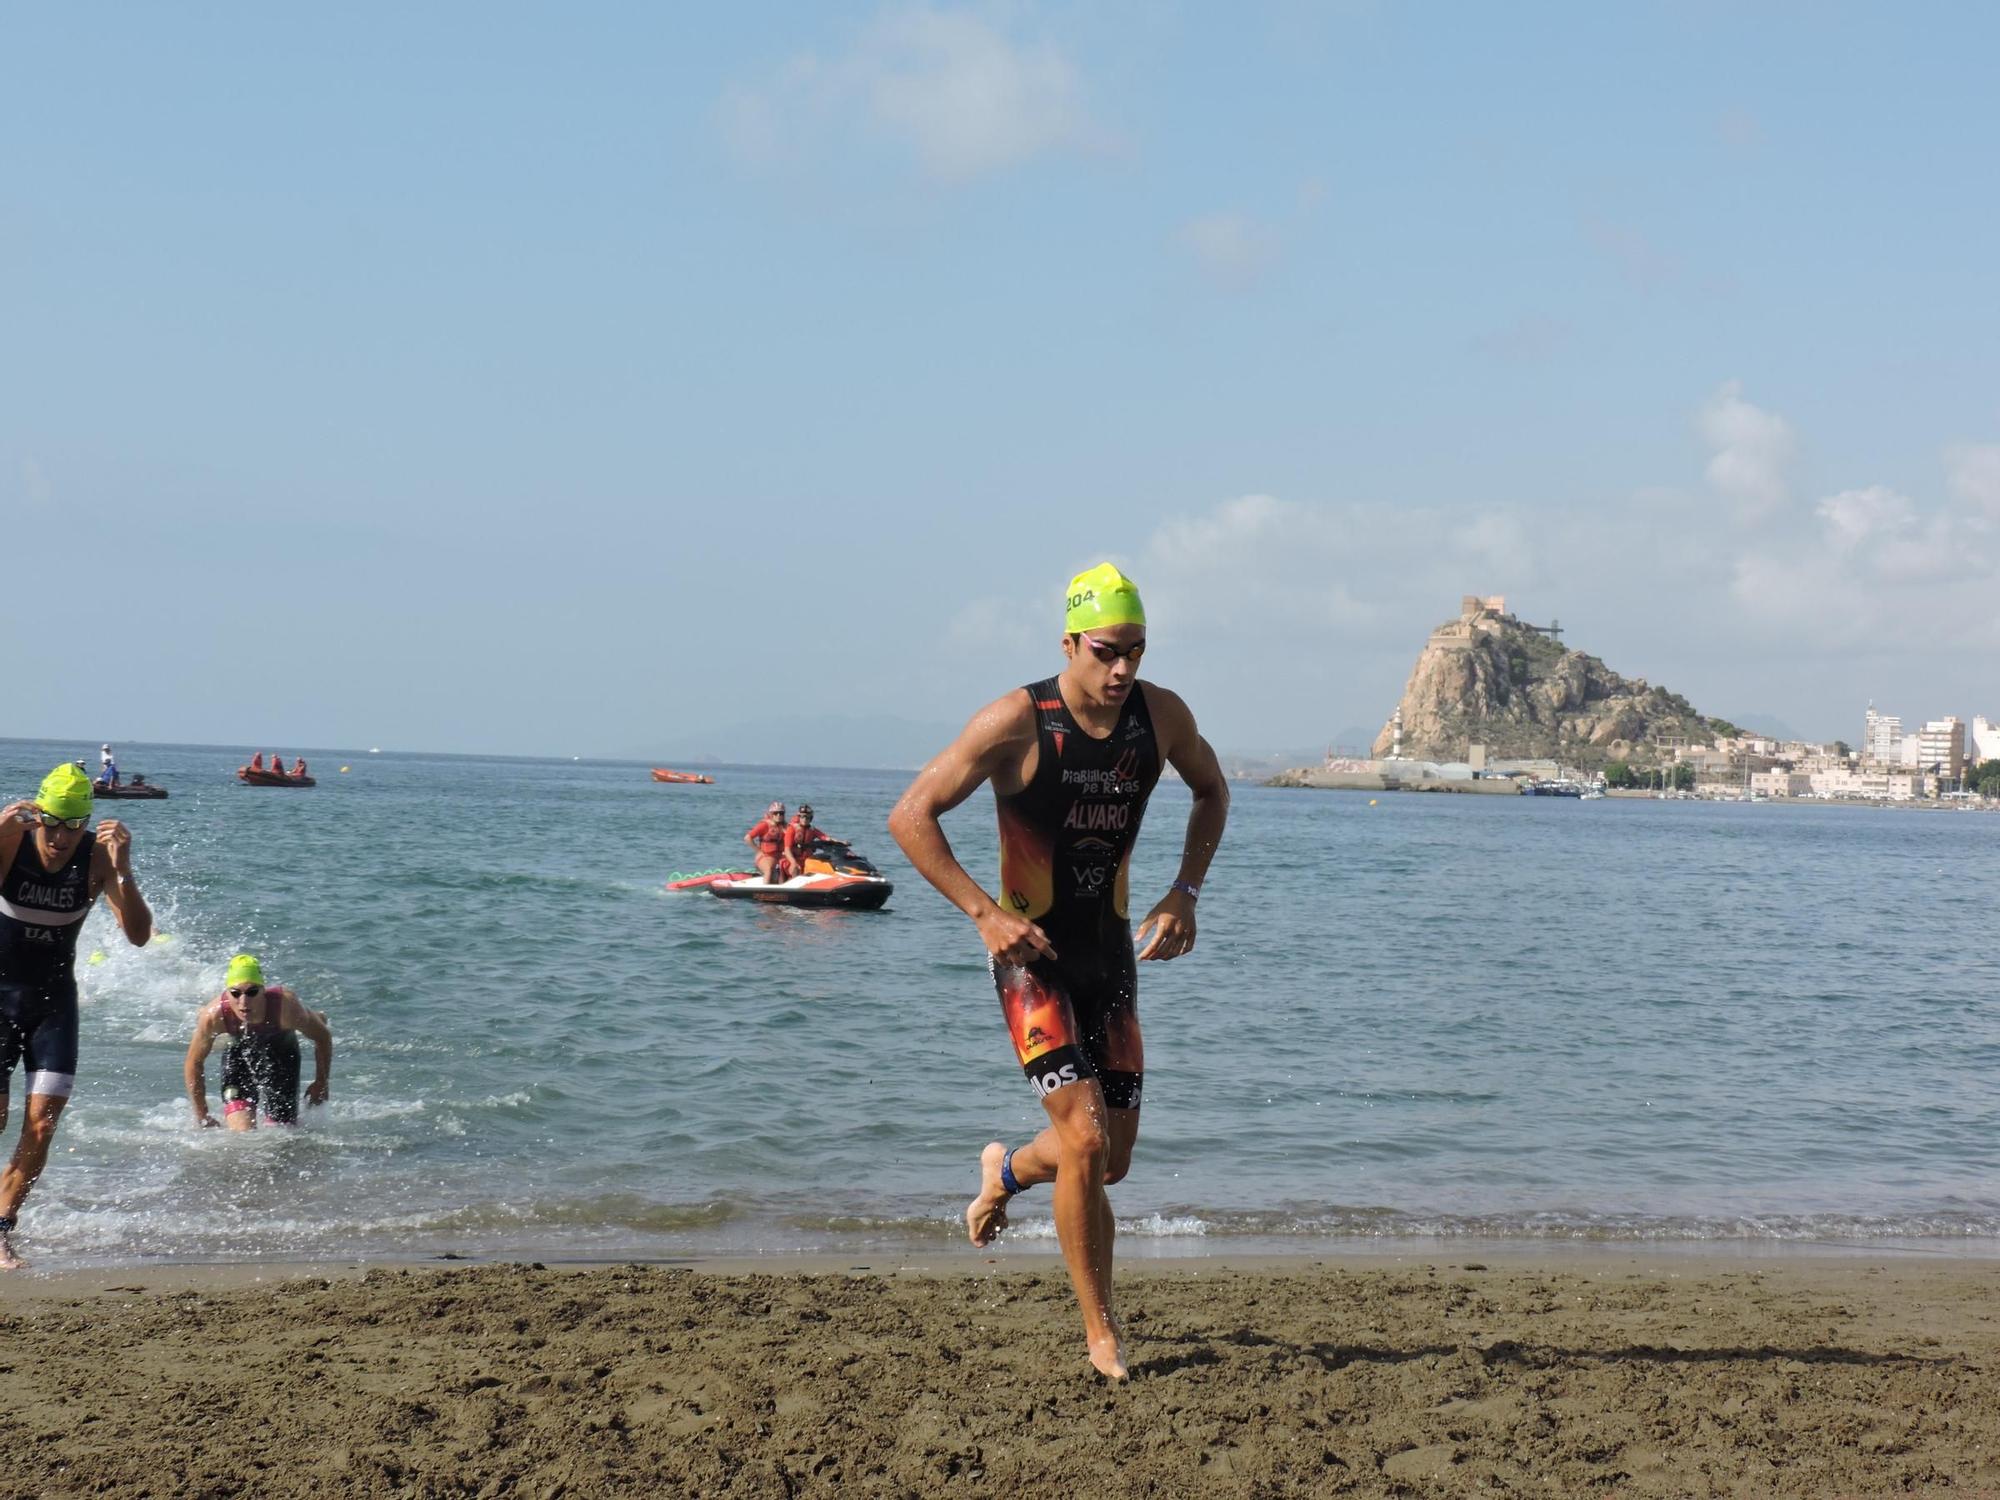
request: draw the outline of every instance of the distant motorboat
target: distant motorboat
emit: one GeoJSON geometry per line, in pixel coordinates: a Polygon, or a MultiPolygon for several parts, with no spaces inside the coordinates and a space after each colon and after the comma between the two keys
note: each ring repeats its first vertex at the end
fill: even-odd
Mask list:
{"type": "Polygon", "coordinates": [[[134,776],[131,780],[115,784],[99,781],[93,784],[93,795],[100,799],[123,800],[156,800],[168,798],[169,794],[166,788],[148,782],[143,774],[134,776]]]}
{"type": "Polygon", "coordinates": [[[710,785],[714,784],[714,778],[705,774],[684,772],[663,768],[652,768],[651,777],[655,782],[677,784],[699,784],[710,785]]]}

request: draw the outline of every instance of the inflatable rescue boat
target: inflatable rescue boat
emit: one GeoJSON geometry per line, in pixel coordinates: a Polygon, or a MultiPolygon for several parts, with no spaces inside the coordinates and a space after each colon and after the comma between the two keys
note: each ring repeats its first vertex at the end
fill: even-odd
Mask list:
{"type": "Polygon", "coordinates": [[[246,766],[238,768],[238,776],[246,785],[277,787],[316,787],[316,779],[309,775],[298,777],[283,773],[276,773],[263,769],[253,769],[246,766]]]}
{"type": "Polygon", "coordinates": [[[99,781],[93,784],[93,797],[99,800],[155,800],[168,798],[169,793],[166,788],[147,782],[143,776],[135,776],[132,780],[114,785],[99,781]]]}

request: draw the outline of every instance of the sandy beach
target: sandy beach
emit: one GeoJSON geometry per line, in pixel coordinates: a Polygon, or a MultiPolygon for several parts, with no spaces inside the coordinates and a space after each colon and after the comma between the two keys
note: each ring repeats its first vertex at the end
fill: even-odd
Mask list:
{"type": "Polygon", "coordinates": [[[1087,1371],[1068,1289],[1053,1260],[1015,1256],[749,1274],[735,1267],[174,1267],[7,1278],[0,1286],[0,1494],[177,1496],[353,1493],[437,1496],[927,1494],[963,1489],[1048,1495],[1543,1494],[2000,1495],[2000,1263],[1947,1257],[1753,1259],[1604,1250],[1599,1253],[1159,1263],[1120,1276],[1136,1379],[1111,1389],[1087,1371]]]}

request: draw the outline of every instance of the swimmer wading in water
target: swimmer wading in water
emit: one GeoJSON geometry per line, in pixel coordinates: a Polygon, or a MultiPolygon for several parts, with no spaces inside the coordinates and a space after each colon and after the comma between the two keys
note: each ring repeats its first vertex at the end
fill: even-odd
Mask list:
{"type": "Polygon", "coordinates": [[[266,984],[260,960],[254,954],[236,954],[227,967],[224,992],[200,1011],[184,1063],[184,1080],[197,1125],[207,1127],[218,1124],[208,1109],[204,1075],[205,1062],[219,1036],[229,1036],[221,1071],[225,1126],[236,1131],[254,1128],[260,1113],[269,1124],[297,1124],[301,1065],[300,1034],[313,1041],[316,1073],[306,1092],[309,1105],[327,1103],[333,1044],[325,1013],[307,1008],[290,989],[266,984]]]}
{"type": "Polygon", "coordinates": [[[1108,563],[1072,579],[1067,598],[1061,674],[1007,694],[976,714],[955,742],[920,772],[891,815],[889,829],[916,869],[977,924],[1018,1060],[1049,1116],[1049,1126],[1017,1148],[995,1140],[981,1152],[981,1188],[965,1212],[971,1242],[984,1247],[1003,1229],[1012,1195],[1051,1182],[1056,1229],[1081,1310],[1091,1364],[1108,1379],[1126,1379],[1127,1365],[1113,1303],[1112,1267],[1115,1226],[1105,1187],[1125,1177],[1137,1136],[1144,1064],[1137,1008],[1136,960],[1170,960],[1191,950],[1196,938],[1196,899],[1227,819],[1228,785],[1189,708],[1174,692],[1137,681],[1147,619],[1135,585],[1108,563]],[[1130,855],[1147,803],[1164,765],[1174,766],[1194,795],[1178,877],[1137,928],[1143,944],[1135,951],[1128,899],[1130,855]],[[1000,895],[990,896],[956,859],[938,821],[986,781],[993,787],[1000,828],[1000,895]]]}
{"type": "Polygon", "coordinates": [[[0,810],[0,1125],[4,1125],[12,1072],[18,1063],[28,1077],[20,1138],[0,1180],[0,1271],[24,1266],[9,1242],[19,1208],[45,1166],[58,1121],[72,1091],[78,1064],[78,999],[74,953],[84,919],[100,893],[106,896],[122,932],[133,946],[144,946],[152,937],[152,915],[131,872],[130,830],[110,818],[89,830],[94,795],[89,777],[75,764],[63,764],[48,773],[33,801],[17,801],[0,810]]]}

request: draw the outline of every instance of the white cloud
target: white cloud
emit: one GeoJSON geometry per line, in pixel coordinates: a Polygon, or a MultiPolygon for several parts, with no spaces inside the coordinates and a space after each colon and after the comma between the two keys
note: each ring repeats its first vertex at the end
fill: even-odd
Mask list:
{"type": "Polygon", "coordinates": [[[1206,274],[1225,284],[1240,286],[1253,281],[1277,261],[1282,249],[1282,241],[1275,228],[1241,213],[1226,212],[1190,220],[1177,230],[1175,238],[1206,274]]]}
{"type": "Polygon", "coordinates": [[[1843,492],[1821,501],[1815,510],[1823,525],[1827,549],[1844,560],[1860,575],[1888,584],[1925,584],[1978,575],[1982,570],[1983,539],[1959,518],[1947,513],[1922,514],[1915,501],[1882,485],[1843,492]]]}
{"type": "Polygon", "coordinates": [[[1948,487],[1956,499],[1978,509],[1991,518],[2000,520],[2000,444],[1982,445],[1960,444],[1947,448],[1945,457],[1948,487]]]}
{"type": "MultiPolygon", "coordinates": [[[[1220,725],[1263,725],[1264,742],[1298,745],[1388,716],[1427,630],[1452,614],[1463,593],[1503,593],[1526,619],[1567,621],[1568,640],[1624,673],[1669,685],[1709,711],[1777,713],[1810,733],[1839,733],[1846,713],[1891,673],[1924,713],[1991,711],[1962,697],[1979,679],[1958,645],[2000,646],[2000,520],[1984,510],[1997,449],[1955,447],[1944,454],[1951,496],[1927,499],[1875,484],[1840,489],[1809,504],[1788,504],[1793,428],[1780,414],[1753,406],[1731,382],[1704,403],[1699,423],[1716,451],[1709,492],[1695,486],[1637,491],[1631,507],[1468,504],[1430,507],[1240,495],[1166,517],[1110,554],[1145,591],[1156,648],[1148,664],[1220,725]],[[1754,529],[1715,523],[1715,510],[1759,507],[1754,529]]],[[[1051,590],[967,604],[949,635],[954,671],[1053,666],[1051,590]]],[[[1080,568],[1105,554],[1077,551],[1063,561],[1080,568]]]]}
{"type": "Polygon", "coordinates": [[[1702,407],[1697,417],[1698,432],[1714,451],[1705,472],[1712,487],[1736,504],[1740,519],[1758,520],[1782,508],[1790,500],[1789,471],[1796,446],[1792,428],[1782,417],[1762,409],[1743,399],[1740,381],[1730,380],[1720,387],[1702,407]]]}
{"type": "MultiPolygon", "coordinates": [[[[1201,639],[1217,646],[1251,646],[1278,631],[1309,647],[1366,640],[1400,653],[1412,629],[1425,628],[1450,612],[1467,589],[1502,590],[1535,577],[1539,567],[1528,529],[1515,514],[1479,509],[1426,510],[1373,504],[1301,502],[1250,493],[1160,521],[1135,549],[1106,555],[1140,583],[1151,617],[1180,643],[1201,639]]],[[[1046,619],[1048,599],[1024,597],[974,599],[961,608],[946,633],[956,647],[1023,638],[1019,621],[1046,619]]]]}
{"type": "Polygon", "coordinates": [[[1808,518],[1766,536],[1736,560],[1731,594],[1751,618],[1800,639],[1843,650],[1925,650],[1946,642],[1976,640],[2000,645],[2000,614],[1992,603],[2000,581],[1994,520],[1980,508],[1989,450],[1954,448],[1944,454],[1954,504],[1928,505],[1883,485],[1846,489],[1818,501],[1808,518]]]}
{"type": "Polygon", "coordinates": [[[724,135],[741,159],[764,166],[809,154],[845,129],[862,128],[912,155],[926,176],[955,184],[1061,149],[1090,149],[1101,136],[1089,118],[1077,69],[1054,42],[1011,36],[979,13],[918,4],[885,9],[840,56],[802,54],[786,63],[761,85],[732,88],[721,101],[720,116],[724,135]]]}

